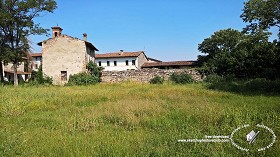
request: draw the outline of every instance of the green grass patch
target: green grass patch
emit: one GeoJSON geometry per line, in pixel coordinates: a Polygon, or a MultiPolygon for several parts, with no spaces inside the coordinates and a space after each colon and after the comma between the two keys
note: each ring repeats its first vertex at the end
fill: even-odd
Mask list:
{"type": "MultiPolygon", "coordinates": [[[[177,143],[178,139],[191,139],[195,138],[202,139],[206,135],[230,135],[234,129],[245,124],[255,125],[262,124],[270,127],[279,137],[280,129],[280,97],[276,95],[255,94],[249,95],[235,92],[210,90],[203,84],[174,85],[170,84],[155,85],[128,82],[119,84],[100,84],[89,86],[68,86],[64,87],[50,86],[26,87],[0,86],[0,156],[276,156],[280,154],[280,146],[278,137],[275,144],[268,150],[261,152],[244,152],[237,149],[230,143],[177,143]]],[[[235,135],[241,138],[237,142],[252,149],[256,146],[260,146],[269,142],[266,138],[266,131],[262,132],[254,145],[247,145],[245,134],[255,128],[250,127],[235,135]]]]}

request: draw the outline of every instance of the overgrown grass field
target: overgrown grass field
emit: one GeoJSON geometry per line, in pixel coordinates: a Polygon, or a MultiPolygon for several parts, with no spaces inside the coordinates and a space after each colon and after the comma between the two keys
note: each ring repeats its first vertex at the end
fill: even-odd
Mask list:
{"type": "MultiPolygon", "coordinates": [[[[120,84],[101,84],[89,86],[58,87],[54,86],[24,87],[0,86],[0,156],[119,156],[278,156],[280,152],[279,134],[280,130],[280,96],[245,95],[209,90],[202,84],[176,85],[171,84],[157,85],[130,83],[122,83],[120,84]],[[205,135],[231,135],[234,129],[248,123],[252,126],[262,124],[272,129],[278,138],[272,147],[262,152],[252,151],[247,152],[239,150],[230,143],[178,143],[178,139],[203,139],[205,135]]],[[[265,143],[267,139],[271,139],[271,135],[262,134],[263,138],[256,139],[255,146],[261,146],[260,141],[265,143]]],[[[246,130],[241,136],[244,140],[239,140],[240,144],[253,148],[253,146],[246,145],[246,130]]]]}

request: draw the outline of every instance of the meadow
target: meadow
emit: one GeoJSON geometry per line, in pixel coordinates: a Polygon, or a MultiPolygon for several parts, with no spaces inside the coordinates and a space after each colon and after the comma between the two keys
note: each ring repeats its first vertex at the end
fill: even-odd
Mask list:
{"type": "Polygon", "coordinates": [[[280,154],[280,145],[279,141],[280,129],[280,96],[274,95],[264,95],[260,94],[248,95],[208,89],[203,83],[196,83],[185,85],[175,85],[167,83],[160,85],[155,85],[127,82],[118,84],[100,84],[89,86],[71,86],[67,87],[47,86],[28,87],[24,86],[19,87],[5,86],[0,86],[0,156],[120,156],[276,156],[280,154]],[[203,139],[207,135],[231,135],[233,130],[245,124],[250,124],[251,128],[239,133],[239,144],[251,148],[248,152],[239,150],[230,143],[179,143],[178,139],[203,139]],[[277,137],[276,142],[267,150],[258,152],[253,149],[261,146],[265,143],[269,143],[268,139],[272,139],[270,134],[260,134],[260,138],[252,145],[247,145],[246,134],[257,124],[262,124],[272,129],[277,137]]]}

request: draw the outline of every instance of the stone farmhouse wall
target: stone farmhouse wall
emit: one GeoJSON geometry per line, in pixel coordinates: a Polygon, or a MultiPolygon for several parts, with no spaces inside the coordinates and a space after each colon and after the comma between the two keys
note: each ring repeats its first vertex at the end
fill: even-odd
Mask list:
{"type": "Polygon", "coordinates": [[[197,81],[202,81],[202,75],[198,74],[200,73],[194,69],[171,69],[167,70],[163,69],[143,69],[139,70],[135,70],[119,71],[102,71],[102,75],[101,78],[102,82],[113,83],[126,81],[141,82],[147,83],[148,82],[157,75],[162,77],[166,80],[168,80],[171,74],[176,73],[186,73],[192,75],[193,79],[197,81]]]}

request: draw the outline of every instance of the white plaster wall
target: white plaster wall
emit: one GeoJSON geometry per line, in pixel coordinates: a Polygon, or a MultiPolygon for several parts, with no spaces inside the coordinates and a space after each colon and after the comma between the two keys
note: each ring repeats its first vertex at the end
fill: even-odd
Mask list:
{"type": "Polygon", "coordinates": [[[35,64],[37,64],[38,65],[38,69],[39,67],[40,66],[42,61],[42,57],[32,57],[32,61],[33,67],[32,65],[32,70],[37,71],[39,70],[35,68],[35,64]]]}
{"type": "MultiPolygon", "coordinates": [[[[13,64],[12,63],[8,63],[8,65],[5,65],[3,69],[6,71],[14,71],[13,64]]],[[[20,62],[17,68],[17,71],[21,71],[24,72],[24,62],[20,62]]]]}
{"type": "Polygon", "coordinates": [[[104,71],[121,71],[130,70],[132,69],[137,70],[138,68],[138,66],[137,57],[127,57],[125,58],[109,58],[95,59],[95,63],[99,66],[99,61],[101,61],[101,65],[104,69],[104,71]],[[135,65],[132,65],[132,60],[135,60],[135,65]],[[107,61],[110,61],[110,66],[107,66],[107,61]],[[114,66],[114,61],[117,61],[117,66],[114,66]],[[126,60],[130,61],[128,62],[128,67],[126,64],[126,60]]]}

